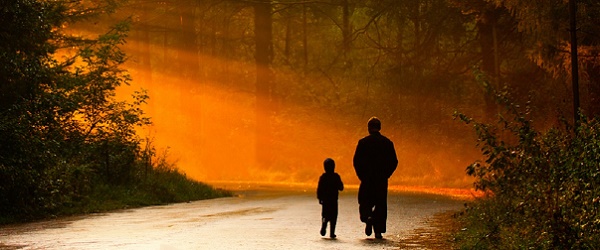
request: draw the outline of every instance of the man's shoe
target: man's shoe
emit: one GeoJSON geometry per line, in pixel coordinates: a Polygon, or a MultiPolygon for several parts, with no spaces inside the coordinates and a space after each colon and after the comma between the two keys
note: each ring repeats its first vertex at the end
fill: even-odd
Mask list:
{"type": "Polygon", "coordinates": [[[320,230],[320,234],[323,236],[325,236],[326,232],[326,230],[327,229],[323,228],[320,230]]]}
{"type": "Polygon", "coordinates": [[[365,229],[365,233],[367,236],[371,236],[372,232],[372,225],[368,222],[367,221],[365,229]]]}
{"type": "Polygon", "coordinates": [[[383,239],[383,237],[381,233],[375,233],[375,238],[378,239],[383,239]]]}
{"type": "Polygon", "coordinates": [[[331,234],[330,237],[331,238],[333,239],[337,237],[336,236],[335,234],[331,234]]]}

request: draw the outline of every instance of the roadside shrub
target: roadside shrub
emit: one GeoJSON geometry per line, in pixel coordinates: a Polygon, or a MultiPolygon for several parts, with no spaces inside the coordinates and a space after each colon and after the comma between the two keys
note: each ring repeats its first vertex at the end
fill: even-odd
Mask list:
{"type": "Polygon", "coordinates": [[[114,6],[100,1],[46,1],[12,0],[3,2],[0,20],[4,20],[2,34],[3,41],[0,45],[0,224],[84,212],[105,211],[110,209],[190,200],[200,197],[210,198],[222,194],[208,187],[193,189],[178,188],[187,185],[199,185],[178,172],[162,173],[150,163],[152,147],[147,141],[146,149],[142,150],[142,141],[135,132],[137,128],[150,124],[141,107],[148,97],[144,91],[134,92],[132,101],[117,101],[115,91],[117,87],[129,84],[131,79],[127,71],[121,68],[127,57],[120,48],[125,42],[129,26],[127,22],[118,23],[104,34],[92,39],[65,34],[65,28],[77,21],[90,16],[112,11],[114,6]],[[180,199],[177,192],[198,193],[180,199]],[[150,179],[155,173],[159,176],[176,176],[168,179],[154,177],[156,181],[150,179]]]}
{"type": "Polygon", "coordinates": [[[227,190],[215,189],[211,186],[188,178],[186,174],[179,171],[174,163],[167,161],[167,152],[164,152],[164,154],[156,156],[150,172],[141,183],[142,187],[148,190],[160,199],[162,203],[179,202],[187,202],[197,200],[230,196],[233,194],[227,190]]]}
{"type": "Polygon", "coordinates": [[[527,112],[521,114],[516,106],[508,105],[508,115],[510,119],[501,116],[497,125],[479,123],[461,113],[455,115],[465,123],[472,124],[478,136],[477,144],[485,157],[485,161],[478,161],[467,167],[467,174],[476,178],[475,187],[485,192],[486,197],[469,205],[466,214],[468,225],[461,237],[466,248],[489,248],[580,249],[593,249],[600,245],[600,216],[597,209],[600,205],[600,125],[597,119],[589,119],[584,117],[574,133],[567,125],[562,128],[553,128],[541,133],[535,129],[531,120],[527,120],[527,112]]]}

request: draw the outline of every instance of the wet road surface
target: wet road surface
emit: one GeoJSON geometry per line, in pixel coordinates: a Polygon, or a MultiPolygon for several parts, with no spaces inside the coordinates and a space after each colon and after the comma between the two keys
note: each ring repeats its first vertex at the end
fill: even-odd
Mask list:
{"type": "MultiPolygon", "coordinates": [[[[303,191],[285,191],[262,190],[258,191],[239,191],[239,197],[223,198],[185,203],[125,210],[116,212],[73,217],[48,221],[0,227],[0,249],[213,249],[391,249],[400,249],[399,243],[408,238],[415,229],[426,227],[425,220],[437,213],[460,209],[464,201],[436,195],[390,192],[388,198],[388,228],[383,240],[377,240],[364,234],[364,225],[359,221],[356,191],[345,191],[340,194],[338,220],[336,232],[338,239],[330,239],[319,234],[320,226],[320,207],[313,190],[303,191]]],[[[425,249],[415,245],[415,249],[425,249]]]]}

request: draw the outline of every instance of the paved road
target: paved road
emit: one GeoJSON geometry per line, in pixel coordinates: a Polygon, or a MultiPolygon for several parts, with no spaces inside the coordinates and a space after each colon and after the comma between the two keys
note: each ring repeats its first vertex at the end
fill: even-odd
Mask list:
{"type": "Polygon", "coordinates": [[[406,193],[390,193],[388,200],[388,233],[384,235],[385,240],[376,240],[364,234],[364,227],[358,218],[358,205],[356,201],[356,191],[345,191],[340,195],[337,234],[338,238],[334,240],[320,236],[320,207],[313,192],[260,190],[262,191],[239,191],[239,197],[224,198],[161,206],[157,206],[41,222],[31,223],[0,228],[0,249],[228,249],[399,249],[399,242],[408,237],[415,229],[425,227],[425,220],[437,213],[459,209],[462,205],[462,201],[441,196],[406,193]]]}

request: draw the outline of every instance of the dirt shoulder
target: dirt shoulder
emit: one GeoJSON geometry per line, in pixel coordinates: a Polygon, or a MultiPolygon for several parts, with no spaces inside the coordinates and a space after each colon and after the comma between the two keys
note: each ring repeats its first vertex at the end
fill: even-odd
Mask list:
{"type": "Polygon", "coordinates": [[[454,233],[460,231],[460,225],[454,216],[457,212],[455,211],[448,211],[450,212],[439,213],[426,220],[427,226],[415,230],[410,237],[404,240],[399,243],[400,249],[458,249],[457,245],[454,241],[454,233]]]}

